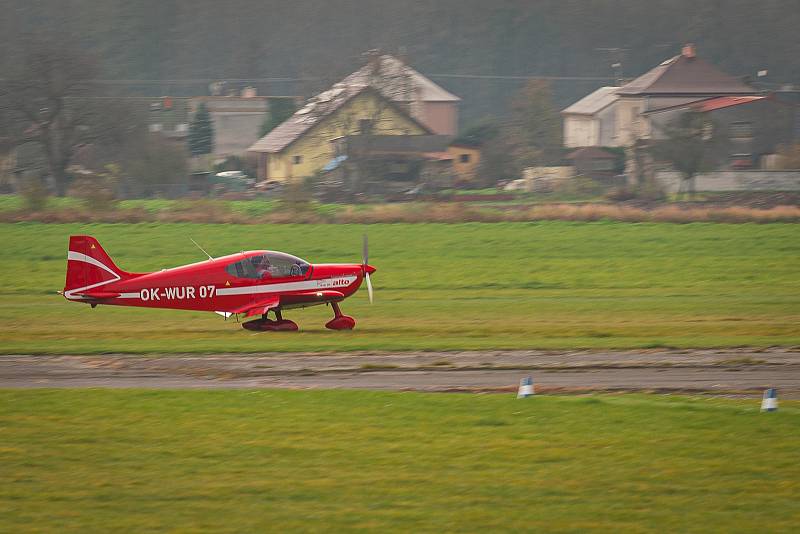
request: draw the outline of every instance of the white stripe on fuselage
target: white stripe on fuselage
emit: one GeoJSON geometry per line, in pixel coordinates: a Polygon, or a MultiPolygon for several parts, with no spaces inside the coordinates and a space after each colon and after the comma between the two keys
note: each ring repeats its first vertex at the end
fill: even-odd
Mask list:
{"type": "MultiPolygon", "coordinates": [[[[357,275],[349,275],[340,277],[305,281],[291,282],[238,287],[216,287],[215,292],[216,296],[248,295],[253,294],[266,294],[291,291],[313,290],[324,289],[342,289],[347,287],[357,280],[357,275]]],[[[116,298],[141,298],[141,292],[123,292],[116,298]]]]}
{"type": "Polygon", "coordinates": [[[287,291],[293,291],[317,289],[334,289],[347,287],[358,278],[354,275],[340,277],[305,281],[239,287],[223,288],[217,288],[216,292],[217,296],[271,293],[287,291]]]}

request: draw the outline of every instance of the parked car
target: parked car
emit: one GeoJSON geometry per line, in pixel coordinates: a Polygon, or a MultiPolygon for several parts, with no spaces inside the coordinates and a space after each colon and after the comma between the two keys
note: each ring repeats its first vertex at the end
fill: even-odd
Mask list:
{"type": "Polygon", "coordinates": [[[215,193],[236,192],[243,192],[252,189],[255,184],[255,180],[251,178],[243,172],[235,171],[223,171],[215,174],[213,178],[213,184],[212,188],[215,193]]]}

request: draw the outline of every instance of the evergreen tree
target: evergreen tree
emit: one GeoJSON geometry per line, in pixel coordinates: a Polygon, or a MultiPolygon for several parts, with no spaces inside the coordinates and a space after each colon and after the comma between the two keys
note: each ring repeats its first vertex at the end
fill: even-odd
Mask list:
{"type": "Polygon", "coordinates": [[[188,140],[188,147],[192,156],[212,153],[214,146],[214,132],[212,119],[205,104],[201,103],[198,108],[189,127],[188,140]]]}
{"type": "Polygon", "coordinates": [[[260,136],[263,137],[294,114],[296,110],[293,99],[288,98],[269,98],[269,112],[266,116],[264,121],[261,126],[260,132],[260,136]]]}
{"type": "Polygon", "coordinates": [[[561,161],[562,123],[558,110],[553,101],[551,88],[549,81],[534,80],[527,83],[511,102],[512,117],[506,129],[513,148],[512,153],[520,168],[539,165],[554,165],[561,161]]]}

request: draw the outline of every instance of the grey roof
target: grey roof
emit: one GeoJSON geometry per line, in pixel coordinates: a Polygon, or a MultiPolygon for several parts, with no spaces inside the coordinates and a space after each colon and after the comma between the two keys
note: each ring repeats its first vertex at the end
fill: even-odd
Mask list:
{"type": "Polygon", "coordinates": [[[298,110],[289,118],[253,144],[247,151],[262,152],[278,152],[282,150],[326,117],[338,109],[345,103],[365,89],[365,87],[358,88],[342,86],[338,83],[330,89],[319,94],[308,100],[304,106],[298,110]]]}
{"type": "MultiPolygon", "coordinates": [[[[325,117],[332,113],[350,99],[367,88],[373,88],[383,97],[392,102],[432,101],[439,102],[457,102],[461,99],[448,92],[404,63],[390,55],[381,55],[327,90],[308,100],[304,106],[288,119],[252,145],[247,151],[262,152],[279,152],[297,139],[325,117]]],[[[409,115],[409,118],[429,132],[428,128],[409,115]]]]}
{"type": "Polygon", "coordinates": [[[678,55],[663,62],[649,71],[623,86],[616,93],[620,95],[716,95],[755,94],[755,90],[740,80],[721,71],[711,64],[698,57],[688,57],[684,55],[678,55]]]}
{"type": "Polygon", "coordinates": [[[592,115],[600,111],[616,101],[618,98],[616,92],[620,87],[602,87],[579,100],[562,111],[563,114],[579,114],[592,115]]]}
{"type": "Polygon", "coordinates": [[[405,102],[416,100],[432,102],[459,102],[460,98],[447,91],[400,60],[390,55],[380,55],[339,82],[348,86],[362,86],[370,85],[380,90],[382,94],[391,100],[405,102]]]}

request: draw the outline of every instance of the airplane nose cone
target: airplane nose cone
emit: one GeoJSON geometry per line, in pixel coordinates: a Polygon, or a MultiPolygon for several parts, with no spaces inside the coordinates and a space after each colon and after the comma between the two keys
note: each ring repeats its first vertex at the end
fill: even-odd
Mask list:
{"type": "Polygon", "coordinates": [[[370,265],[363,265],[364,272],[367,274],[371,274],[375,272],[376,270],[376,268],[370,265]]]}

